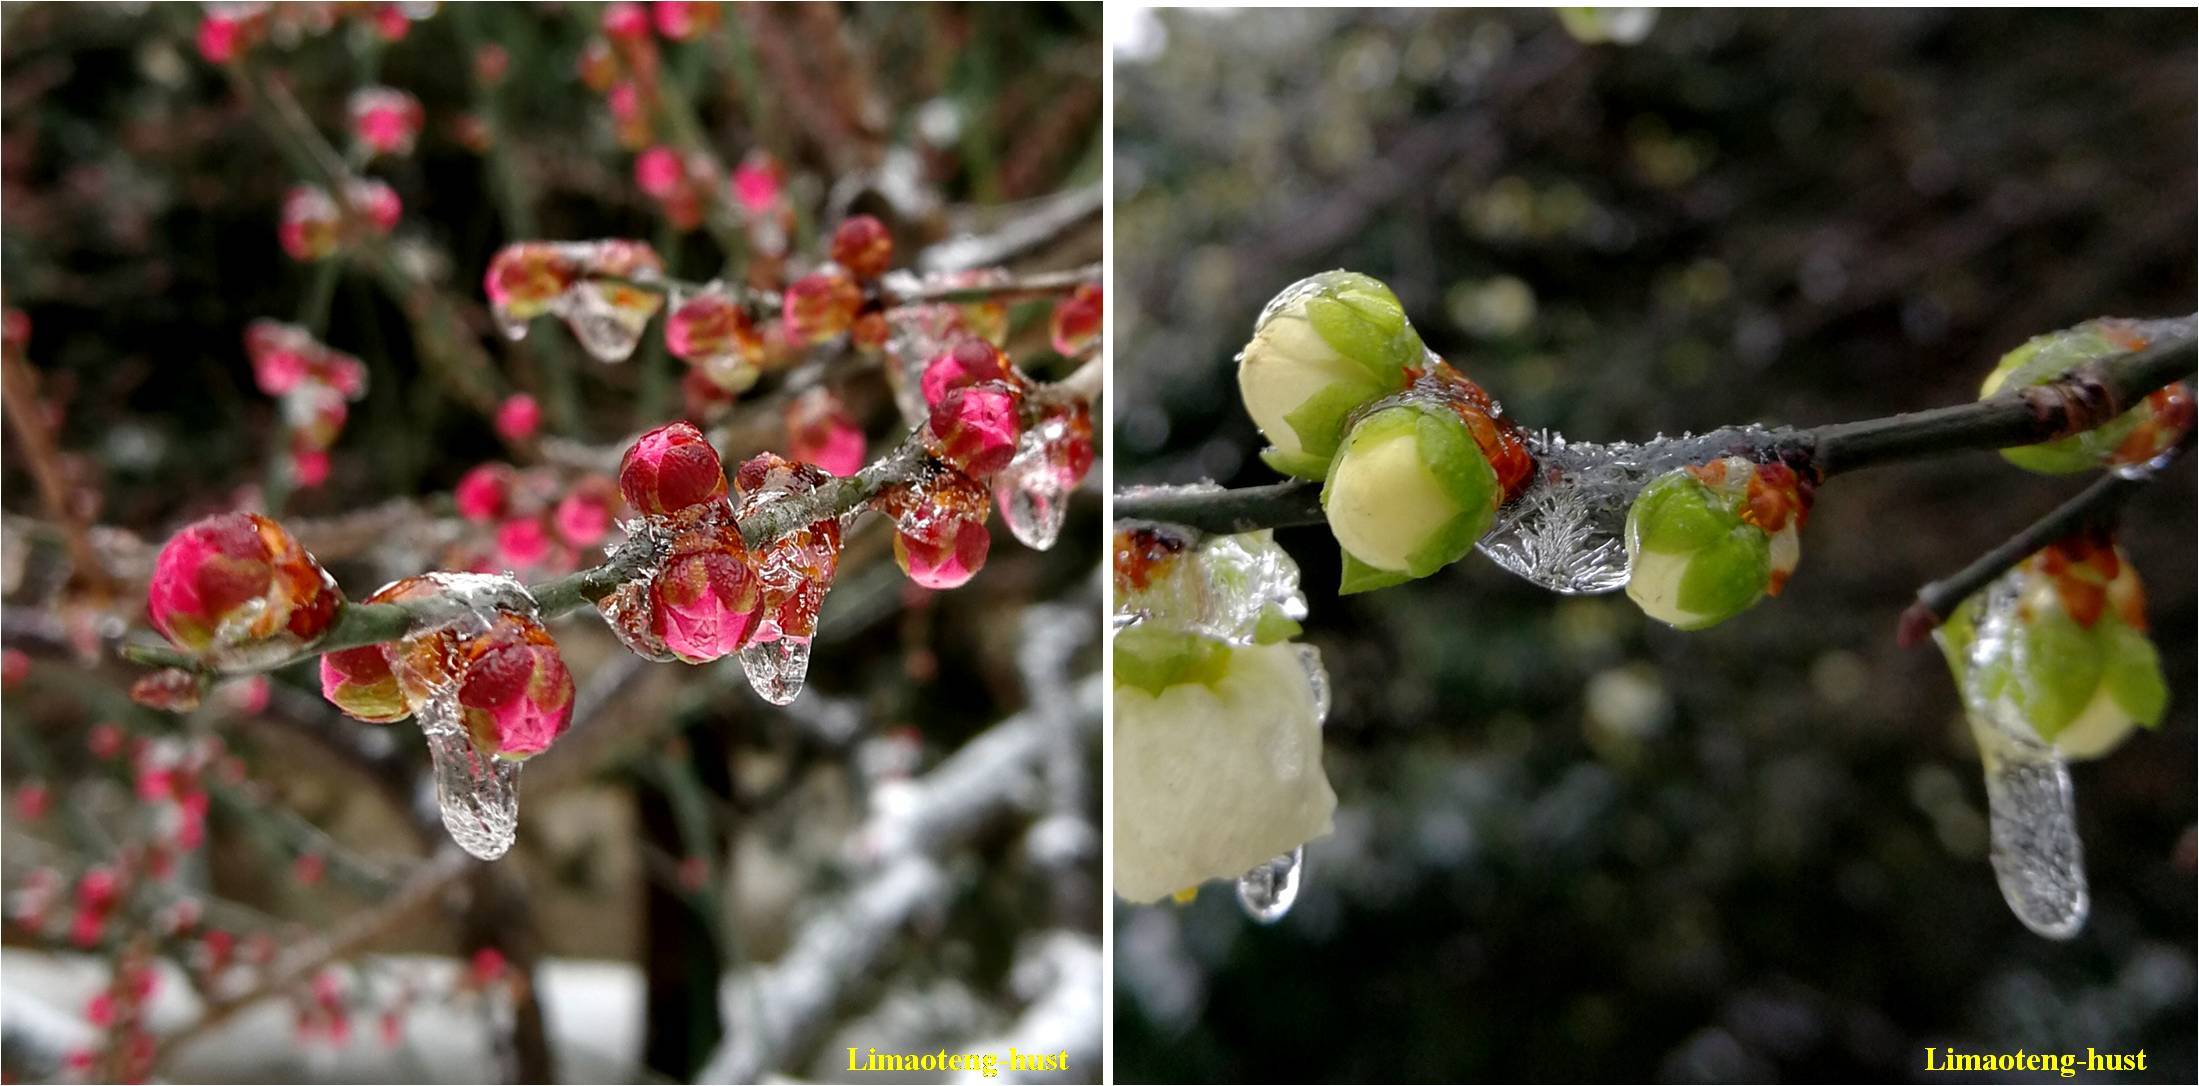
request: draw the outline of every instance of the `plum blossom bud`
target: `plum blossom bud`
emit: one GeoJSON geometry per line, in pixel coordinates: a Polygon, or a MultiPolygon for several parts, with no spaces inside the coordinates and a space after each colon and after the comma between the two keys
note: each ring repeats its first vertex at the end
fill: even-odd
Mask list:
{"type": "MultiPolygon", "coordinates": [[[[757,574],[764,607],[759,623],[756,640],[794,639],[805,641],[813,634],[819,609],[836,572],[842,541],[839,519],[828,517],[788,532],[750,552],[750,565],[757,574]]],[[[744,461],[736,471],[736,485],[741,497],[736,510],[743,518],[759,512],[772,504],[811,492],[831,478],[820,469],[767,452],[744,461]]]]}
{"type": "Polygon", "coordinates": [[[673,544],[660,572],[650,585],[651,631],[676,658],[691,664],[705,663],[738,651],[754,632],[763,603],[759,584],[752,571],[737,526],[717,522],[683,534],[673,544]]]}
{"type": "Polygon", "coordinates": [[[323,696],[349,717],[367,722],[386,723],[403,719],[412,713],[394,674],[384,645],[370,645],[323,654],[318,665],[323,696]]]}
{"type": "Polygon", "coordinates": [[[667,318],[665,325],[666,347],[674,356],[701,367],[715,358],[735,358],[752,366],[763,359],[764,344],[746,307],[722,289],[707,289],[678,303],[667,318]]]}
{"type": "Polygon", "coordinates": [[[863,299],[860,287],[846,269],[834,264],[828,264],[790,283],[784,292],[783,317],[788,341],[800,345],[822,343],[850,330],[863,299]]]}
{"type": "Polygon", "coordinates": [[[512,483],[512,471],[506,464],[486,463],[469,470],[460,480],[454,491],[454,500],[461,516],[470,521],[485,522],[501,518],[509,507],[512,483]]]}
{"type": "Polygon", "coordinates": [[[166,668],[145,675],[135,681],[130,690],[130,698],[138,704],[160,711],[179,713],[190,712],[199,706],[202,695],[202,686],[198,674],[179,668],[166,668]]]}
{"type": "Polygon", "coordinates": [[[1646,485],[1629,511],[1625,538],[1630,564],[1627,594],[1651,617],[1683,630],[1701,629],[1723,621],[1780,592],[1799,560],[1799,531],[1807,513],[1811,492],[1793,470],[1782,464],[1755,464],[1741,457],[1728,457],[1668,473],[1646,485]]]}
{"type": "Polygon", "coordinates": [[[560,500],[553,511],[552,517],[557,533],[566,543],[579,548],[593,547],[601,543],[609,531],[613,515],[612,505],[617,500],[607,481],[592,476],[560,500]]]}
{"type": "Polygon", "coordinates": [[[502,83],[508,73],[510,64],[510,53],[501,45],[493,42],[482,45],[475,51],[473,59],[473,70],[475,78],[485,87],[492,88],[502,83]]]}
{"type": "Polygon", "coordinates": [[[497,551],[500,562],[507,567],[525,569],[537,568],[550,556],[553,544],[548,532],[538,517],[529,516],[509,519],[499,526],[497,537],[497,551]]]}
{"type": "Polygon", "coordinates": [[[932,409],[922,436],[928,451],[972,477],[988,479],[1013,460],[1021,434],[1021,391],[1003,381],[989,381],[948,391],[932,409]]]}
{"type": "Polygon", "coordinates": [[[281,211],[278,238],[286,254],[297,261],[315,261],[331,255],[337,248],[340,230],[340,212],[325,191],[316,186],[293,186],[286,194],[281,211]]]}
{"type": "Polygon", "coordinates": [[[701,503],[721,501],[727,494],[727,482],[718,453],[692,424],[675,422],[643,434],[622,458],[619,474],[620,489],[629,504],[645,515],[666,515],[701,503]]]}
{"type": "Polygon", "coordinates": [[[1272,298],[1256,322],[1253,338],[1240,355],[1238,381],[1245,408],[1272,446],[1262,457],[1279,471],[1309,479],[1323,479],[1330,459],[1343,440],[1346,417],[1364,404],[1404,387],[1407,368],[1421,365],[1426,353],[1393,293],[1369,276],[1334,270],[1301,280],[1272,298]]]}
{"type": "Polygon", "coordinates": [[[730,185],[736,202],[751,216],[760,216],[770,211],[780,203],[783,191],[783,171],[776,159],[768,153],[759,149],[748,154],[733,172],[730,185]]]}
{"type": "Polygon", "coordinates": [[[715,28],[720,20],[722,9],[719,3],[696,0],[661,0],[649,6],[658,34],[671,41],[687,41],[715,28]]]}
{"type": "Polygon", "coordinates": [[[2068,759],[2088,759],[2106,755],[2138,727],[2157,728],[2167,706],[2168,692],[2156,649],[2148,636],[2143,589],[2128,558],[2106,537],[2081,534],[2046,547],[1967,600],[1936,633],[1975,727],[1995,729],[2026,743],[2046,745],[2068,759]]]}
{"type": "Polygon", "coordinates": [[[553,639],[537,621],[508,613],[499,614],[487,634],[463,642],[457,654],[460,679],[457,695],[461,721],[479,752],[517,762],[545,750],[571,725],[575,686],[553,639]]]}
{"type": "Polygon", "coordinates": [[[806,391],[789,403],[785,416],[789,452],[794,459],[817,465],[835,476],[850,477],[863,467],[866,448],[865,435],[836,395],[824,387],[816,387],[806,391]]]}
{"type": "Polygon", "coordinates": [[[917,584],[934,590],[958,587],[982,569],[991,544],[986,524],[990,508],[990,493],[984,485],[956,470],[940,467],[907,484],[890,487],[873,499],[871,506],[894,521],[896,532],[894,547],[897,564],[917,584]]]}
{"type": "Polygon", "coordinates": [[[201,56],[210,63],[226,64],[240,57],[257,43],[264,34],[266,20],[266,4],[224,4],[211,6],[197,28],[196,43],[201,56]]]}
{"type": "Polygon", "coordinates": [[[542,416],[541,408],[533,396],[522,393],[508,397],[501,403],[495,415],[494,424],[498,434],[508,442],[516,443],[525,441],[533,437],[539,428],[542,416]]]}
{"type": "Polygon", "coordinates": [[[841,222],[833,234],[829,250],[832,261],[861,281],[873,280],[883,275],[891,265],[893,245],[891,235],[881,221],[871,215],[855,215],[841,222]]]}
{"type": "Polygon", "coordinates": [[[570,251],[554,245],[523,242],[505,246],[492,260],[485,277],[484,290],[494,306],[509,318],[523,321],[547,312],[572,286],[579,274],[579,268],[570,251]]]}
{"type": "Polygon", "coordinates": [[[615,40],[623,39],[634,40],[645,38],[650,33],[650,19],[642,4],[625,0],[619,0],[606,6],[602,16],[602,29],[607,36],[615,40]]]}
{"type": "Polygon", "coordinates": [[[645,149],[635,158],[634,173],[637,186],[647,195],[659,201],[671,200],[687,183],[686,170],[677,151],[667,146],[659,145],[645,149]]]}
{"type": "Polygon", "coordinates": [[[1081,284],[1066,298],[1057,303],[1051,315],[1050,330],[1053,350],[1066,357],[1074,357],[1089,348],[1100,336],[1103,326],[1103,288],[1098,282],[1081,284]]]}
{"type": "MultiPolygon", "coordinates": [[[[2136,406],[2101,426],[2049,442],[2002,450],[2002,457],[2020,468],[2042,474],[2070,474],[2098,467],[2147,464],[2175,446],[2194,426],[2194,401],[2190,386],[2179,383],[2150,394],[2136,406]]],[[[2157,321],[2104,318],[2033,338],[2005,355],[1981,385],[1980,398],[2057,381],[2082,365],[2125,352],[2142,350],[2166,334],[2190,335],[2193,318],[2157,321]]]]}
{"type": "Polygon", "coordinates": [[[1492,467],[1458,414],[1440,404],[1410,402],[1373,411],[1355,423],[1330,465],[1321,495],[1326,520],[1345,556],[1341,593],[1352,594],[1428,575],[1464,556],[1493,524],[1503,493],[1492,467]]]}
{"type": "Polygon", "coordinates": [[[377,154],[407,155],[411,153],[417,136],[425,121],[424,109],[418,99],[406,91],[384,86],[362,88],[352,94],[347,105],[354,137],[360,145],[377,154]]]}
{"type": "Polygon", "coordinates": [[[343,594],[314,559],[275,522],[256,514],[240,512],[211,516],[188,527],[169,540],[157,557],[149,590],[148,613],[153,626],[180,648],[205,657],[257,651],[277,658],[317,638],[333,620],[343,594]]]}
{"type": "Polygon", "coordinates": [[[986,381],[1000,381],[1019,385],[1022,380],[1005,354],[992,344],[978,338],[964,338],[926,364],[920,383],[926,405],[936,406],[949,391],[986,381]]]}

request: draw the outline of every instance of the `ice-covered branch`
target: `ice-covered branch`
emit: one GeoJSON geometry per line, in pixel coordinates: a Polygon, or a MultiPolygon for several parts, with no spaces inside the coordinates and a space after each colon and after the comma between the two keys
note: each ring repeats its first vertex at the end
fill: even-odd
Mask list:
{"type": "MultiPolygon", "coordinates": [[[[889,276],[874,288],[875,301],[885,309],[927,304],[996,301],[1068,293],[1085,284],[1100,282],[1103,274],[1102,266],[1096,263],[1070,269],[1009,276],[985,283],[953,285],[921,282],[905,276],[889,276]]],[[[733,284],[710,285],[658,275],[634,276],[594,274],[589,279],[642,291],[670,295],[691,295],[713,290],[731,294],[750,306],[767,310],[777,309],[784,300],[779,292],[733,284]]]]}
{"type": "MultiPolygon", "coordinates": [[[[1880,418],[1808,428],[1733,428],[1689,439],[1714,455],[1738,455],[1762,462],[1778,461],[1813,470],[1819,478],[1885,464],[1962,451],[2009,448],[2049,441],[2103,426],[2136,405],[2147,394],[2191,374],[2194,368],[2194,338],[2189,331],[2163,336],[2148,347],[2085,364],[2059,380],[1962,404],[1880,418]]],[[[1161,521],[1220,533],[1322,523],[1318,486],[1293,482],[1247,488],[1148,488],[1118,496],[1113,506],[1116,518],[1161,521]]]]}
{"type": "Polygon", "coordinates": [[[2126,501],[2156,476],[2169,460],[2192,447],[2189,436],[2172,453],[2142,470],[2108,471],[2078,494],[1950,576],[1927,583],[1918,590],[1915,602],[1900,616],[1896,639],[1903,648],[1915,645],[1946,620],[1961,603],[2031,555],[2060,540],[2092,528],[2110,527],[2126,501]]]}

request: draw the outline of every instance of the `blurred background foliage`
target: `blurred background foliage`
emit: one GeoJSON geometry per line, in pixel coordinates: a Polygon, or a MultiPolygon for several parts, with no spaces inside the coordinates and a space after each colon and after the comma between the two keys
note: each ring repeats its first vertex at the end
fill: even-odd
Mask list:
{"type": "MultiPolygon", "coordinates": [[[[1623,596],[1551,597],[1474,556],[1412,587],[1338,599],[1336,546],[1321,527],[1277,533],[1304,567],[1313,641],[1336,681],[1326,760],[1340,798],[1335,835],[1308,845],[1306,889],[1285,921],[1259,928],[1216,886],[1187,908],[1117,906],[1116,1070],[1124,1081],[1907,1079],[1921,1074],[1924,1048],[2147,1051],[2149,1076],[2194,1077],[2194,471],[2177,466],[2124,519],[2174,698],[2165,725],[2074,774],[2095,904],[2090,927],[2067,945],[2031,936],[2005,908],[1989,868],[1980,770],[1940,655],[1894,647],[1894,620],[1920,584],[1952,571],[2079,489],[1976,453],[1842,477],[1820,493],[1787,594],[1711,631],[1684,635],[1645,620],[1623,596]]],[[[2101,315],[2188,314],[2194,305],[2194,14],[2189,11],[1666,11],[1637,45],[1583,43],[1549,11],[1134,12],[1116,46],[1116,484],[1269,481],[1230,363],[1266,297],[1303,275],[1341,265],[1392,284],[1428,342],[1530,424],[1600,441],[1750,422],[1818,424],[1968,400],[2000,354],[2035,334],[2101,315]]]]}
{"type": "MultiPolygon", "coordinates": [[[[663,352],[660,316],[633,359],[614,366],[588,360],[552,320],[515,344],[492,328],[480,284],[491,255],[512,240],[629,237],[652,241],[676,278],[738,274],[746,257],[706,231],[677,232],[639,187],[605,99],[575,72],[605,4],[411,4],[390,41],[348,4],[294,17],[321,29],[275,35],[249,62],[292,92],[315,128],[342,147],[350,92],[380,82],[418,96],[427,120],[414,153],[353,167],[394,187],[405,208],[388,248],[416,295],[358,261],[293,262],[277,243],[279,206],[299,175],[235,84],[193,44],[203,14],[251,5],[10,3],[1,8],[0,261],[7,307],[29,315],[28,351],[74,516],[94,525],[103,551],[139,560],[187,519],[273,497],[283,430],[278,402],[256,390],[241,335],[255,317],[317,323],[323,340],[366,361],[372,381],[335,448],[327,484],[289,495],[285,518],[345,542],[328,566],[353,595],[433,566],[459,531],[447,493],[469,468],[499,458],[538,468],[543,446],[498,441],[486,403],[459,395],[421,348],[454,334],[486,362],[489,387],[543,396],[549,436],[607,470],[630,434],[681,414],[680,363],[663,352]],[[424,328],[422,296],[458,315],[454,328],[424,328]],[[561,421],[554,374],[564,369],[576,413],[561,421]],[[502,52],[501,80],[481,79],[486,49],[502,52]]],[[[446,954],[499,945],[522,971],[541,958],[611,959],[629,967],[634,1020],[571,1015],[591,1028],[547,1038],[568,1075],[687,1077],[719,1041],[719,981],[777,956],[877,862],[859,832],[883,800],[1013,713],[1057,695],[1017,664],[1032,641],[1020,615],[1097,613],[1097,473],[1051,552],[1029,551],[998,529],[989,565],[965,591],[932,594],[896,571],[878,518],[850,535],[805,694],[785,711],[756,699],[736,666],[637,665],[592,615],[554,626],[584,705],[568,766],[531,770],[517,849],[483,874],[472,900],[504,904],[431,915],[373,942],[373,952],[446,954]],[[632,1063],[573,1062],[576,1050],[630,1044],[632,1063]]],[[[699,39],[661,42],[664,87],[693,108],[702,143],[726,169],[760,149],[783,164],[797,262],[821,261],[824,234],[851,209],[886,218],[904,267],[938,241],[995,232],[1102,177],[1100,5],[730,5],[699,39]]],[[[290,946],[372,909],[443,835],[408,806],[427,758],[411,725],[378,730],[341,719],[320,699],[310,664],[275,675],[272,700],[216,698],[186,717],[147,712],[121,697],[136,671],[116,665],[97,638],[144,627],[142,581],[101,600],[76,591],[12,433],[3,477],[9,522],[7,750],[11,791],[35,784],[68,819],[10,817],[10,889],[33,862],[74,874],[142,831],[153,809],[132,797],[129,767],[85,751],[86,731],[106,720],[141,738],[219,739],[249,770],[216,804],[204,853],[183,858],[178,886],[210,903],[208,926],[246,923],[290,946]],[[14,649],[35,660],[18,685],[14,649]]],[[[985,820],[941,860],[950,908],[927,909],[830,1011],[867,1044],[948,1041],[1006,1027],[1044,981],[1016,971],[1028,935],[1061,930],[1096,945],[1100,923],[1096,821],[1097,739],[1048,769],[1065,799],[1037,857],[1025,819],[985,820]]],[[[370,1038],[338,1060],[275,1026],[175,1071],[276,1080],[387,1075],[370,1038]]],[[[879,453],[903,431],[878,368],[850,355],[829,372],[879,453]]],[[[1016,250],[1015,270],[1070,269],[1101,254],[1098,203],[1016,250]]],[[[546,1074],[540,1008],[508,1035],[446,1075],[546,1074]]],[[[734,413],[727,465],[783,442],[770,376],[734,413]]],[[[1059,377],[1042,300],[1012,305],[1010,351],[1043,378],[1059,377]]],[[[107,942],[188,952],[133,913],[107,942]]],[[[828,1074],[837,1057],[823,1032],[777,1066],[828,1074]]],[[[1089,636],[1058,683],[1096,673],[1100,652],[1089,636]]],[[[10,952],[54,946],[53,936],[9,925],[10,952]]],[[[10,1052],[10,1080],[24,1076],[28,1044],[10,1052]]]]}

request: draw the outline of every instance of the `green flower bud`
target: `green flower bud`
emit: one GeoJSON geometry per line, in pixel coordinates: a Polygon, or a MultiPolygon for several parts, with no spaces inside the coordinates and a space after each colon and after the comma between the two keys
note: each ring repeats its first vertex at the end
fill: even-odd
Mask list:
{"type": "Polygon", "coordinates": [[[2069,759],[2097,758],[2117,747],[2136,727],[2156,728],[2165,712],[2168,694],[2156,649],[2143,629],[2143,603],[2131,566],[2116,555],[2114,575],[2091,591],[2082,587],[2086,570],[2081,565],[2049,571],[2044,551],[1965,601],[1936,634],[1972,718],[2022,739],[2044,744],[2069,759]],[[2070,601],[2111,600],[2072,612],[2070,601]]]}
{"type": "MultiPolygon", "coordinates": [[[[2017,467],[2040,474],[2069,474],[2087,471],[2112,462],[2143,462],[2175,442],[2190,422],[2190,393],[2181,386],[2150,397],[2103,426],[2048,442],[2002,450],[2001,455],[2017,467]]],[[[1981,385],[1980,399],[2055,381],[2083,363],[2146,347],[2167,326],[2189,323],[2102,318],[2033,338],[2005,355],[1981,385]]]]}
{"type": "Polygon", "coordinates": [[[1341,593],[1352,594],[1423,577],[1464,556],[1491,527],[1503,495],[1495,472],[1458,413],[1439,403],[1406,403],[1373,411],[1355,423],[1328,471],[1321,496],[1327,522],[1345,556],[1341,593]]]}
{"type": "Polygon", "coordinates": [[[1335,270],[1304,279],[1279,293],[1260,314],[1252,339],[1239,356],[1238,384],[1246,409],[1271,444],[1262,457],[1280,472],[1319,481],[1341,440],[1346,417],[1360,406],[1403,387],[1405,368],[1422,364],[1424,349],[1394,294],[1379,281],[1356,273],[1335,270]]]}
{"type": "Polygon", "coordinates": [[[1777,594],[1799,561],[1799,528],[1807,505],[1793,472],[1782,465],[1757,465],[1736,456],[1670,472],[1646,485],[1629,510],[1625,538],[1630,564],[1627,593],[1648,616],[1685,631],[1707,628],[1748,609],[1767,594],[1777,594]]]}
{"type": "Polygon", "coordinates": [[[1116,638],[1118,677],[1113,702],[1115,892],[1136,903],[1159,900],[1209,879],[1233,878],[1330,830],[1335,797],[1321,764],[1321,724],[1325,711],[1325,682],[1311,648],[1288,644],[1239,646],[1224,654],[1207,682],[1171,684],[1157,691],[1119,680],[1125,631],[1116,638]]]}

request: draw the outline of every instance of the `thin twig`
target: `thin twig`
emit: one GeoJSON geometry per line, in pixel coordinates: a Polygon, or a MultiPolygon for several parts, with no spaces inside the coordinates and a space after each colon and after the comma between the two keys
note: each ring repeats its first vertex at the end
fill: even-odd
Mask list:
{"type": "Polygon", "coordinates": [[[1915,602],[1900,615],[1896,638],[1901,647],[1912,647],[1943,622],[1965,600],[2033,554],[2054,543],[2085,531],[2111,527],[2125,502],[2158,475],[2167,462],[2190,448],[2190,435],[2149,469],[2141,472],[2111,471],[2103,474],[2087,488],[1952,575],[1926,584],[1918,590],[1915,602]]]}
{"type": "Polygon", "coordinates": [[[111,585],[91,545],[86,524],[73,505],[59,468],[57,450],[40,410],[36,388],[38,380],[26,361],[11,356],[0,363],[0,404],[4,404],[5,418],[16,438],[17,448],[27,462],[41,500],[56,523],[60,524],[71,559],[73,578],[102,600],[110,594],[111,585]]]}

